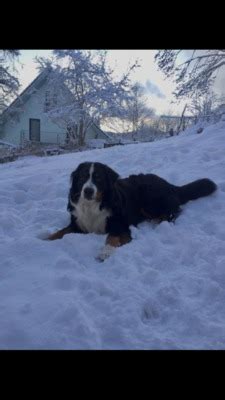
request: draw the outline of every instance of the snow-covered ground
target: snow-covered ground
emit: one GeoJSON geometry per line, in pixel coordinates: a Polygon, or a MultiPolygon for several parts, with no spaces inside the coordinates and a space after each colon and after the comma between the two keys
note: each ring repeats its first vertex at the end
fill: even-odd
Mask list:
{"type": "Polygon", "coordinates": [[[225,121],[221,121],[198,135],[190,129],[180,136],[149,144],[136,144],[43,158],[30,157],[0,166],[0,349],[225,349],[225,146],[225,121]],[[64,226],[70,221],[66,209],[70,174],[79,163],[87,160],[107,163],[124,177],[132,173],[147,172],[155,173],[175,184],[184,184],[192,180],[205,177],[213,179],[219,186],[218,191],[211,196],[190,202],[183,207],[183,212],[174,225],[163,221],[158,227],[145,222],[137,228],[132,228],[133,241],[119,249],[102,264],[94,259],[105,242],[105,236],[92,234],[84,235],[67,235],[61,240],[51,242],[40,240],[44,235],[64,226]]]}

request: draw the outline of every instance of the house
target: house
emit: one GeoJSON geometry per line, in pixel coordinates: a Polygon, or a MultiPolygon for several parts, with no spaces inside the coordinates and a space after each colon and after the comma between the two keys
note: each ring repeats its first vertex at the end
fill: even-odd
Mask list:
{"type": "MultiPolygon", "coordinates": [[[[51,69],[44,69],[34,80],[3,112],[0,117],[0,139],[16,145],[21,145],[26,141],[32,141],[39,142],[43,144],[61,144],[65,143],[67,134],[66,129],[61,128],[55,123],[49,119],[45,112],[46,112],[49,105],[49,92],[47,87],[48,81],[48,76],[51,72],[51,69]]],[[[108,139],[108,135],[104,132],[93,122],[88,129],[86,137],[86,142],[90,139],[108,139]]],[[[61,89],[65,98],[65,99],[72,95],[65,86],[61,89]]]]}

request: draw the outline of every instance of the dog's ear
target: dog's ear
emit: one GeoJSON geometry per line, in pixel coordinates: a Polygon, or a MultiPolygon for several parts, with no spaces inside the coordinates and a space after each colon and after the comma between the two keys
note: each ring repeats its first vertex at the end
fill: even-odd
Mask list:
{"type": "Polygon", "coordinates": [[[126,193],[126,188],[125,188],[123,183],[118,174],[114,171],[110,169],[109,168],[108,174],[110,183],[109,190],[109,202],[114,210],[120,214],[122,214],[126,209],[126,204],[127,200],[126,193]]]}
{"type": "Polygon", "coordinates": [[[105,187],[102,200],[101,207],[102,208],[106,206],[110,206],[111,207],[113,206],[114,196],[114,187],[115,183],[119,177],[119,174],[112,169],[106,165],[103,165],[104,169],[105,183],[105,187]]]}
{"type": "Polygon", "coordinates": [[[111,167],[106,166],[106,170],[107,182],[108,190],[107,190],[109,198],[113,199],[114,198],[115,184],[119,176],[115,171],[110,168],[111,167]]]}
{"type": "Polygon", "coordinates": [[[122,181],[123,180],[117,180],[114,185],[114,189],[112,194],[113,204],[116,210],[117,209],[121,215],[122,214],[124,213],[127,207],[127,202],[126,189],[122,181]]]}
{"type": "Polygon", "coordinates": [[[119,177],[119,174],[114,171],[114,170],[107,166],[105,166],[107,175],[108,181],[110,184],[114,184],[119,177]]]}
{"type": "Polygon", "coordinates": [[[70,176],[70,187],[68,197],[68,204],[67,209],[71,211],[73,208],[71,205],[70,199],[71,200],[76,201],[77,200],[79,196],[77,182],[78,182],[79,172],[79,167],[78,165],[77,169],[72,172],[70,176]]]}
{"type": "Polygon", "coordinates": [[[78,169],[79,167],[71,173],[70,177],[70,181],[71,185],[72,185],[74,181],[75,181],[78,176],[78,169]]]}

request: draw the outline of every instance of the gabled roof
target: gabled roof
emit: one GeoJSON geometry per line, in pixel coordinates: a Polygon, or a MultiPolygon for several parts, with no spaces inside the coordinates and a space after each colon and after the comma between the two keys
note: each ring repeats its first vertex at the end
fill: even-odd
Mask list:
{"type": "Polygon", "coordinates": [[[111,137],[104,131],[93,121],[92,120],[92,124],[98,131],[99,129],[99,132],[103,133],[106,137],[106,138],[111,140],[111,137]]]}
{"type": "Polygon", "coordinates": [[[25,102],[32,94],[34,90],[39,88],[43,83],[53,68],[49,67],[43,70],[28,86],[24,89],[14,101],[2,112],[1,117],[5,116],[15,107],[21,105],[21,103],[25,102]]]}

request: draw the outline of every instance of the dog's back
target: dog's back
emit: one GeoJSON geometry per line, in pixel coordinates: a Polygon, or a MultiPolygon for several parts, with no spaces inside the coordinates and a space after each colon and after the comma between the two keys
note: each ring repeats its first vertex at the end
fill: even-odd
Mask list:
{"type": "Polygon", "coordinates": [[[175,219],[181,211],[180,206],[190,200],[194,200],[209,195],[214,192],[217,188],[216,184],[212,181],[208,179],[200,179],[182,186],[177,186],[170,183],[164,179],[154,174],[139,174],[137,175],[132,175],[127,178],[118,180],[118,184],[126,199],[126,203],[123,208],[127,214],[129,224],[133,224],[135,225],[141,222],[145,219],[165,219],[169,221],[175,219]]]}

